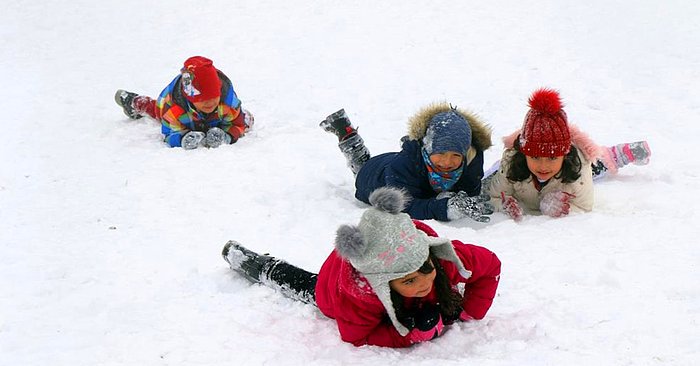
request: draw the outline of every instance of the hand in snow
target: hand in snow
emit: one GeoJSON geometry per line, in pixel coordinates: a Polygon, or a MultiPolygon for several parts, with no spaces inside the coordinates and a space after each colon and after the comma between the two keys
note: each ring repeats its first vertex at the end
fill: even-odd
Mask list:
{"type": "Polygon", "coordinates": [[[220,145],[224,143],[229,144],[231,143],[231,136],[225,132],[220,128],[216,127],[212,127],[207,131],[206,136],[204,142],[205,146],[212,148],[216,148],[220,146],[220,145]]]}
{"type": "Polygon", "coordinates": [[[552,217],[559,217],[563,216],[568,215],[570,208],[570,199],[576,196],[567,192],[560,191],[556,191],[545,194],[542,198],[540,202],[540,208],[541,212],[552,217]]]}
{"type": "Polygon", "coordinates": [[[408,336],[413,343],[417,343],[431,340],[438,337],[443,333],[444,325],[441,315],[437,306],[428,304],[416,312],[413,317],[404,320],[402,323],[411,329],[412,328],[408,336]]]}
{"type": "Polygon", "coordinates": [[[241,113],[244,113],[244,123],[246,126],[245,130],[246,132],[253,127],[254,123],[254,118],[253,114],[249,111],[243,108],[242,109],[241,113]]]}
{"type": "Polygon", "coordinates": [[[463,191],[460,191],[450,198],[448,199],[447,208],[448,217],[451,221],[465,217],[469,217],[478,222],[487,222],[491,219],[487,216],[493,213],[493,207],[489,202],[490,199],[488,195],[483,194],[479,196],[469,197],[467,193],[463,191]]]}
{"type": "Polygon", "coordinates": [[[523,216],[523,211],[518,202],[514,197],[510,196],[505,196],[505,192],[501,192],[502,204],[502,211],[504,212],[516,222],[522,220],[523,216]]]}
{"type": "Polygon", "coordinates": [[[470,321],[475,319],[474,318],[463,310],[460,312],[459,319],[464,322],[470,321]]]}
{"type": "Polygon", "coordinates": [[[198,131],[190,131],[183,135],[181,140],[181,144],[182,148],[188,150],[197,148],[202,140],[205,138],[205,133],[198,131]]]}

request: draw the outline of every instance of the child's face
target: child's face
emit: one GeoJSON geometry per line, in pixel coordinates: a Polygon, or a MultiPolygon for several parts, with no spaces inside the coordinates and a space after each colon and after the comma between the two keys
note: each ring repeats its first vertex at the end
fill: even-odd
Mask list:
{"type": "Polygon", "coordinates": [[[220,97],[216,97],[214,98],[205,100],[198,102],[193,102],[194,105],[197,110],[204,113],[210,113],[215,110],[218,106],[220,101],[220,97]]]}
{"type": "Polygon", "coordinates": [[[551,157],[532,157],[526,155],[526,160],[528,168],[532,174],[533,174],[541,181],[546,181],[556,175],[561,170],[564,160],[564,156],[551,157]]]}
{"type": "Polygon", "coordinates": [[[460,153],[449,151],[450,152],[438,153],[433,154],[429,156],[431,162],[438,172],[449,172],[459,168],[462,164],[463,157],[460,153]]]}
{"type": "Polygon", "coordinates": [[[389,282],[391,289],[397,292],[404,297],[422,297],[426,296],[431,292],[436,275],[436,272],[433,265],[433,270],[426,274],[419,272],[420,271],[413,272],[403,277],[393,280],[389,282]]]}

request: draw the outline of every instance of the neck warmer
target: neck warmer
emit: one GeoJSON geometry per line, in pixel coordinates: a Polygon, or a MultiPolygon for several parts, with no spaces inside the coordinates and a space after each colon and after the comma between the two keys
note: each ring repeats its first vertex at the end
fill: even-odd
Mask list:
{"type": "Polygon", "coordinates": [[[460,178],[462,174],[464,166],[464,160],[460,167],[450,172],[438,172],[435,168],[430,160],[429,155],[425,149],[421,149],[423,158],[427,169],[429,182],[434,191],[439,192],[448,191],[460,178]]]}

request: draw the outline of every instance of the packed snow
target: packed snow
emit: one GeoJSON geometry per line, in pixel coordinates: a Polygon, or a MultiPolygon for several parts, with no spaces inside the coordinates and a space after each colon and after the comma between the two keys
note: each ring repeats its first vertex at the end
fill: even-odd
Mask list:
{"type": "Polygon", "coordinates": [[[700,3],[696,1],[413,1],[166,1],[5,2],[0,17],[2,140],[0,150],[0,364],[11,365],[690,365],[700,363],[700,229],[700,161],[697,157],[700,103],[700,3]],[[440,235],[491,248],[504,263],[500,286],[492,308],[484,320],[452,325],[441,338],[406,349],[355,347],[340,340],[335,323],[312,306],[287,299],[268,287],[252,285],[229,269],[219,253],[227,240],[234,239],[257,251],[266,252],[316,272],[330,251],[337,226],[356,223],[366,206],[354,198],[354,182],[334,139],[317,125],[328,114],[344,107],[373,154],[398,150],[409,117],[429,102],[445,101],[477,113],[492,126],[494,146],[486,152],[486,167],[501,157],[501,137],[521,127],[529,94],[542,85],[560,90],[570,120],[603,145],[647,139],[653,152],[649,166],[625,166],[619,173],[596,183],[595,211],[559,219],[528,215],[519,224],[498,213],[485,225],[466,219],[448,223],[428,221],[440,235]],[[256,127],[234,145],[190,151],[166,147],[155,120],[128,120],[112,98],[119,87],[155,97],[178,72],[182,62],[191,55],[207,56],[230,77],[244,106],[256,115],[256,127]]]}

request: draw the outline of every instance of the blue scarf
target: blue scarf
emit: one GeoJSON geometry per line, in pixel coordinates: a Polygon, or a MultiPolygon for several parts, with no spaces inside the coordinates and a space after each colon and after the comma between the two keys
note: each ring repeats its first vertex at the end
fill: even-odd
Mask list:
{"type": "Polygon", "coordinates": [[[454,186],[454,185],[460,178],[462,174],[464,166],[464,160],[460,167],[450,172],[438,172],[435,168],[430,160],[429,155],[425,149],[421,149],[423,158],[428,172],[428,179],[430,184],[434,191],[439,192],[447,191],[454,186]]]}

